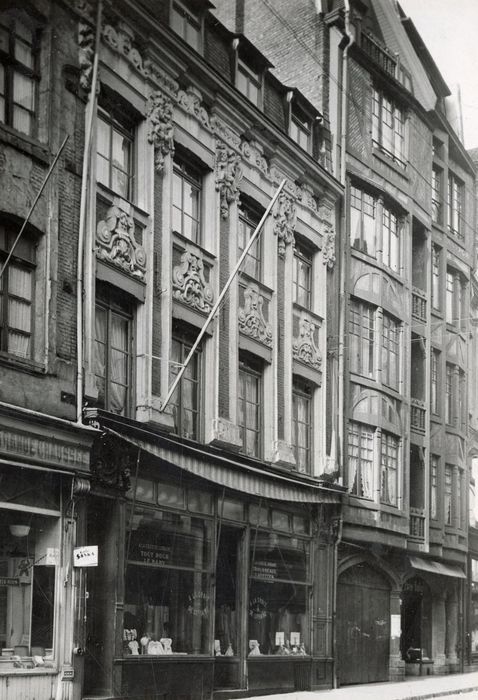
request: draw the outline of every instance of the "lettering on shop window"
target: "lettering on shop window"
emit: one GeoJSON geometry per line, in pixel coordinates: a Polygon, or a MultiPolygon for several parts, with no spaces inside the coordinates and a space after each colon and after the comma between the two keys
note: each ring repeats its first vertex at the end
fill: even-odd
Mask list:
{"type": "Polygon", "coordinates": [[[188,613],[193,614],[191,615],[205,618],[209,618],[209,594],[200,591],[200,592],[189,594],[187,600],[188,600],[188,604],[186,609],[188,613]]]}
{"type": "Polygon", "coordinates": [[[158,545],[147,543],[139,543],[138,548],[140,557],[140,561],[161,566],[165,565],[170,561],[171,549],[169,546],[163,545],[158,545]]]}
{"type": "Polygon", "coordinates": [[[262,620],[266,618],[268,614],[267,609],[267,601],[261,597],[257,596],[250,600],[249,611],[249,615],[252,619],[257,620],[262,620]]]}
{"type": "Polygon", "coordinates": [[[257,561],[253,564],[252,571],[252,578],[268,581],[274,581],[277,577],[277,563],[273,561],[257,561]]]}

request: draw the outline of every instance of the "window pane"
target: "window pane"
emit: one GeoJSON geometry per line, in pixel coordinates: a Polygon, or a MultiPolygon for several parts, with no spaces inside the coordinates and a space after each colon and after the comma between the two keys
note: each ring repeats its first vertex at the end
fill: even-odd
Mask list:
{"type": "Polygon", "coordinates": [[[27,300],[32,300],[32,274],[30,270],[26,270],[17,266],[12,263],[10,263],[8,271],[8,285],[9,293],[27,300]]]}
{"type": "Polygon", "coordinates": [[[18,39],[15,39],[15,58],[21,63],[31,69],[33,68],[33,54],[31,46],[25,43],[18,39]]]}
{"type": "Polygon", "coordinates": [[[0,26],[0,50],[4,51],[4,52],[8,53],[9,49],[9,32],[5,28],[0,26]]]}
{"type": "Polygon", "coordinates": [[[24,108],[32,112],[34,108],[34,83],[33,79],[29,78],[18,72],[14,72],[13,81],[13,99],[15,104],[24,108]]]}
{"type": "Polygon", "coordinates": [[[112,172],[112,176],[111,189],[126,199],[128,199],[129,193],[129,184],[128,173],[113,167],[112,172]]]}
{"type": "Polygon", "coordinates": [[[32,115],[27,111],[19,107],[14,107],[13,112],[13,127],[19,131],[26,134],[31,134],[32,130],[32,115]]]}
{"type": "Polygon", "coordinates": [[[98,117],[97,124],[97,152],[102,155],[109,160],[110,154],[110,141],[111,133],[110,126],[100,117],[98,117]]]}
{"type": "Polygon", "coordinates": [[[125,172],[129,172],[129,163],[130,141],[122,134],[115,130],[113,130],[113,139],[112,160],[113,166],[125,172]]]}

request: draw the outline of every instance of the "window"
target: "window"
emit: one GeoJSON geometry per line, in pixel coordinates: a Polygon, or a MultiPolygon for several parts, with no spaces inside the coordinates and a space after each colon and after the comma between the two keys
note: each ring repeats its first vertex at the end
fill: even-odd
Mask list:
{"type": "Polygon", "coordinates": [[[297,105],[292,105],[291,111],[290,134],[291,138],[305,151],[310,152],[312,143],[312,135],[311,120],[297,105]]]}
{"type": "MultiPolygon", "coordinates": [[[[198,439],[199,429],[201,374],[201,352],[197,350],[189,362],[180,382],[171,399],[169,410],[173,414],[175,430],[177,434],[190,439],[198,439]]],[[[171,347],[170,380],[170,386],[186,360],[194,341],[183,337],[173,337],[171,347]]]]}
{"type": "Polygon", "coordinates": [[[180,36],[193,48],[198,52],[201,48],[201,22],[197,14],[194,13],[182,3],[177,0],[173,0],[171,10],[171,28],[180,36]]]}
{"type": "Polygon", "coordinates": [[[382,502],[392,506],[397,506],[398,475],[399,441],[396,437],[390,434],[383,432],[381,438],[381,488],[380,493],[382,502]]]}
{"type": "Polygon", "coordinates": [[[126,303],[118,305],[119,290],[109,293],[100,291],[102,297],[97,300],[95,316],[94,368],[98,393],[97,407],[125,416],[130,415],[132,402],[132,334],[133,320],[130,306],[126,303]]]}
{"type": "Polygon", "coordinates": [[[445,422],[449,425],[453,423],[454,419],[454,384],[453,380],[454,370],[454,366],[448,363],[446,365],[445,394],[445,422]]]}
{"type": "Polygon", "coordinates": [[[351,206],[351,220],[350,224],[351,228],[350,233],[352,247],[361,251],[373,257],[376,257],[376,201],[374,197],[361,190],[356,187],[352,186],[350,198],[351,206]]]}
{"type": "Polygon", "coordinates": [[[295,378],[293,386],[293,441],[296,464],[298,471],[310,473],[311,469],[312,427],[312,387],[307,383],[295,378]]]}
{"type": "Polygon", "coordinates": [[[238,58],[237,69],[237,88],[252,102],[259,107],[261,98],[261,75],[248,66],[245,62],[238,58]]]}
{"type": "Polygon", "coordinates": [[[444,512],[445,516],[444,520],[446,525],[453,525],[453,467],[447,464],[445,468],[444,501],[444,512]]]}
{"type": "Polygon", "coordinates": [[[437,246],[433,245],[432,250],[432,304],[433,309],[437,310],[441,310],[441,280],[440,282],[441,275],[440,271],[441,261],[441,250],[437,246]]]}
{"type": "MultiPolygon", "coordinates": [[[[238,254],[241,255],[253,234],[261,218],[259,211],[251,205],[241,201],[239,212],[238,239],[238,254]]],[[[242,264],[241,271],[249,275],[257,280],[261,280],[261,233],[249,250],[242,264]]]]}
{"type": "Polygon", "coordinates": [[[6,12],[0,15],[0,121],[25,134],[32,135],[34,123],[37,86],[39,75],[36,69],[38,43],[36,33],[31,27],[10,13],[6,12]]]}
{"type": "Polygon", "coordinates": [[[432,221],[435,223],[442,224],[442,177],[443,173],[441,169],[440,169],[433,165],[432,172],[432,221]]]}
{"type": "MultiPolygon", "coordinates": [[[[19,241],[5,271],[0,279],[0,350],[23,359],[31,359],[33,355],[33,308],[35,273],[35,247],[25,234],[19,241]]],[[[13,245],[17,235],[16,231],[0,224],[0,269],[2,269],[10,250],[13,245]]]]}
{"type": "Polygon", "coordinates": [[[131,126],[127,127],[118,121],[110,114],[100,108],[97,117],[97,181],[128,201],[133,198],[133,154],[134,132],[131,126]]]}
{"type": "Polygon", "coordinates": [[[252,359],[251,361],[241,361],[239,368],[238,407],[238,423],[240,430],[242,441],[242,452],[248,456],[259,457],[261,448],[261,411],[260,407],[262,402],[262,378],[260,365],[252,359]]]}
{"type": "Polygon", "coordinates": [[[368,499],[373,499],[374,495],[373,489],[374,437],[374,432],[373,428],[354,422],[350,422],[348,435],[349,486],[353,494],[368,499]]]}
{"type": "Polygon", "coordinates": [[[296,240],[294,249],[293,272],[293,302],[299,304],[307,309],[311,309],[312,297],[312,254],[296,240]]]}
{"type": "Polygon", "coordinates": [[[458,393],[457,421],[458,425],[457,426],[460,430],[465,431],[467,424],[467,406],[466,385],[465,372],[459,368],[458,373],[458,393]]]}
{"type": "Polygon", "coordinates": [[[438,489],[438,469],[439,461],[438,457],[432,455],[431,459],[430,468],[430,519],[437,519],[438,489]]]}
{"type": "Polygon", "coordinates": [[[375,89],[373,95],[372,132],[373,144],[390,157],[401,166],[405,166],[405,119],[403,111],[390,99],[381,92],[375,89]]]}
{"type": "Polygon", "coordinates": [[[200,243],[201,231],[201,198],[202,178],[198,171],[193,167],[177,157],[175,157],[174,166],[172,192],[173,201],[172,214],[172,220],[173,230],[196,243],[200,243]]]}
{"type": "Polygon", "coordinates": [[[464,311],[463,307],[465,303],[465,298],[461,276],[458,272],[451,268],[447,268],[446,279],[446,322],[458,326],[465,325],[464,311]]]}
{"type": "Polygon", "coordinates": [[[381,367],[383,383],[395,389],[398,389],[399,379],[399,359],[400,337],[400,324],[387,314],[384,313],[382,324],[382,360],[381,367]]]}
{"type": "Polygon", "coordinates": [[[350,365],[352,371],[364,376],[373,377],[375,372],[375,307],[363,302],[357,301],[352,299],[350,305],[350,365]]]}
{"type": "Polygon", "coordinates": [[[447,224],[449,232],[454,236],[460,238],[464,237],[462,215],[463,217],[463,184],[458,180],[454,174],[450,173],[448,179],[448,191],[447,214],[447,224]]]}
{"type": "Polygon", "coordinates": [[[395,272],[399,272],[400,262],[400,249],[399,226],[399,221],[398,216],[385,206],[383,206],[382,249],[382,260],[385,265],[395,272]]]}
{"type": "Polygon", "coordinates": [[[431,358],[431,372],[430,370],[431,383],[430,394],[431,410],[434,415],[439,415],[439,408],[440,404],[439,397],[439,377],[440,357],[440,353],[437,349],[432,349],[431,358]]]}

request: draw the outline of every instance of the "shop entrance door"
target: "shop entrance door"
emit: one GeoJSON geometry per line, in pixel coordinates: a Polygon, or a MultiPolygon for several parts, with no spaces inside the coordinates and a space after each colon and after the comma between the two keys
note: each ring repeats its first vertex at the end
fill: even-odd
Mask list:
{"type": "Polygon", "coordinates": [[[337,596],[337,672],[340,685],[388,681],[390,621],[390,589],[385,579],[376,571],[366,564],[358,564],[344,572],[339,578],[337,596]]]}
{"type": "Polygon", "coordinates": [[[425,581],[418,577],[409,578],[404,584],[401,599],[401,637],[400,644],[402,657],[405,661],[414,662],[427,658],[431,655],[431,594],[428,586],[425,581]]]}

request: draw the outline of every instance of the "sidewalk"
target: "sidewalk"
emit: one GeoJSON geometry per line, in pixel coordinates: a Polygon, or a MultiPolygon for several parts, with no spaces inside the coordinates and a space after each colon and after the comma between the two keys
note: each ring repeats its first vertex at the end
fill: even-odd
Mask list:
{"type": "Polygon", "coordinates": [[[423,700],[427,698],[445,697],[449,695],[463,694],[463,700],[478,700],[478,673],[467,673],[453,675],[416,678],[397,683],[378,683],[355,686],[349,686],[335,690],[296,692],[264,696],[255,696],[253,700],[388,700],[423,700]]]}

